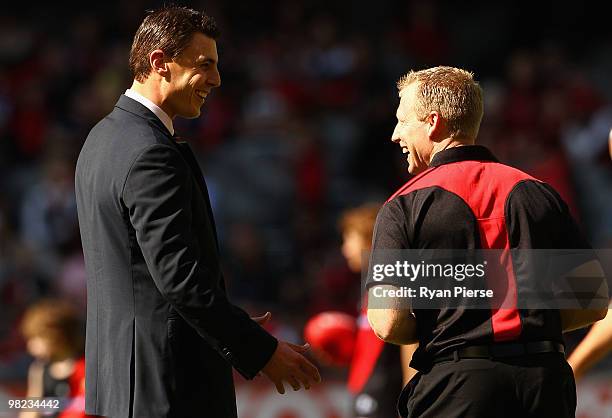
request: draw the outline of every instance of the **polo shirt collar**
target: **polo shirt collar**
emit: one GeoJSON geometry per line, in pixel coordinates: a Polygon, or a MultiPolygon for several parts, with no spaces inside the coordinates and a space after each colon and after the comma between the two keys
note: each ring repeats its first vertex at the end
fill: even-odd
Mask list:
{"type": "Polygon", "coordinates": [[[479,145],[466,145],[464,146],[454,147],[439,152],[434,155],[428,167],[435,167],[440,165],[469,160],[482,161],[499,162],[496,157],[492,154],[490,150],[483,146],[479,145]]]}

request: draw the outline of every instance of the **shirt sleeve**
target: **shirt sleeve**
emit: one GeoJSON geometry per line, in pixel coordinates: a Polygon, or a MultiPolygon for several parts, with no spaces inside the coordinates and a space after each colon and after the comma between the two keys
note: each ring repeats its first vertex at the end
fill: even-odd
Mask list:
{"type": "Polygon", "coordinates": [[[369,290],[372,286],[386,284],[397,286],[398,282],[388,277],[381,280],[380,273],[377,269],[382,266],[395,265],[396,261],[401,260],[401,251],[409,248],[406,226],[406,220],[398,198],[396,198],[384,204],[379,211],[375,224],[373,233],[371,253],[369,259],[368,267],[365,285],[369,290]]]}
{"type": "Polygon", "coordinates": [[[395,198],[382,206],[378,213],[374,229],[372,243],[372,250],[398,250],[410,248],[406,219],[406,216],[400,204],[400,198],[395,198]]]}
{"type": "Polygon", "coordinates": [[[567,205],[556,191],[546,183],[532,180],[519,182],[513,189],[507,200],[505,209],[508,226],[510,247],[518,249],[581,249],[590,250],[591,246],[586,239],[582,231],[572,216],[567,205]]]}
{"type": "Polygon", "coordinates": [[[554,189],[545,183],[528,179],[517,184],[511,192],[506,203],[506,215],[509,241],[515,277],[519,286],[519,293],[533,295],[529,305],[544,306],[553,294],[560,307],[569,308],[580,307],[581,303],[589,303],[597,294],[602,280],[598,277],[587,277],[568,275],[578,267],[593,260],[598,261],[598,257],[575,220],[571,215],[568,206],[554,189]]]}

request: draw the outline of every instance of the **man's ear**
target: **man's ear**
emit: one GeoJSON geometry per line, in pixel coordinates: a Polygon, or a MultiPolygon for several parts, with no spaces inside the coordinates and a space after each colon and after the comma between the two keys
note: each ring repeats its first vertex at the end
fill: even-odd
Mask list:
{"type": "Polygon", "coordinates": [[[157,49],[153,51],[149,54],[149,60],[151,67],[153,73],[158,74],[162,77],[166,77],[168,75],[169,71],[165,54],[162,50],[157,49]]]}
{"type": "Polygon", "coordinates": [[[435,142],[438,138],[440,138],[443,133],[444,129],[444,122],[437,111],[431,111],[425,120],[428,126],[428,135],[430,139],[435,142]]]}

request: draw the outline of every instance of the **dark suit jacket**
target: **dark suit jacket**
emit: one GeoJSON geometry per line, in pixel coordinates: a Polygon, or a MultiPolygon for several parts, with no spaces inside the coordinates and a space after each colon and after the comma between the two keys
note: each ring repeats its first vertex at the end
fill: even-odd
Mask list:
{"type": "Polygon", "coordinates": [[[76,187],[79,222],[87,270],[86,409],[88,413],[120,418],[127,417],[203,417],[220,418],[237,416],[231,365],[247,379],[253,378],[267,362],[276,348],[277,341],[227,299],[220,267],[217,241],[210,203],[204,179],[192,152],[186,144],[176,143],[159,119],[143,105],[122,95],[113,111],[91,130],[80,153],[76,171],[76,187]]]}

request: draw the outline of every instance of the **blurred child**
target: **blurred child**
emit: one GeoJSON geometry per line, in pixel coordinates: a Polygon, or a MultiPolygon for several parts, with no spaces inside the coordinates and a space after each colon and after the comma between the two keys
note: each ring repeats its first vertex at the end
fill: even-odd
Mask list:
{"type": "MultiPolygon", "coordinates": [[[[349,371],[348,388],[354,397],[353,410],[354,417],[365,417],[388,418],[397,416],[396,403],[401,389],[416,372],[408,366],[417,345],[398,346],[385,343],[377,337],[369,325],[366,314],[367,304],[364,299],[357,322],[358,329],[355,346],[349,371]]],[[[342,252],[350,269],[355,272],[361,272],[362,268],[367,268],[367,259],[364,264],[363,254],[371,249],[372,236],[379,205],[367,204],[345,212],[340,221],[343,239],[342,252]]]]}
{"type": "MultiPolygon", "coordinates": [[[[83,355],[84,343],[82,322],[76,310],[66,301],[47,299],[39,302],[28,308],[23,317],[21,329],[26,342],[27,350],[35,358],[29,369],[27,392],[27,397],[57,397],[67,399],[70,405],[65,411],[51,415],[43,415],[61,418],[72,418],[85,417],[84,408],[85,365],[83,355]]],[[[42,414],[35,412],[23,412],[19,418],[39,418],[42,414]]]]}

